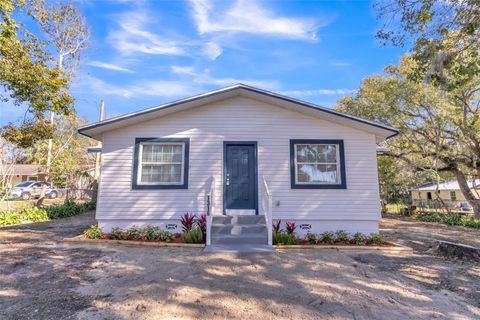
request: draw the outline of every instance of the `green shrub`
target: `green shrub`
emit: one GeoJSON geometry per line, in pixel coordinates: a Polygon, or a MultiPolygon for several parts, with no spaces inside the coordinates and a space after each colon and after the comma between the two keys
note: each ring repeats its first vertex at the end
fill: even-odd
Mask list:
{"type": "Polygon", "coordinates": [[[462,225],[465,225],[463,226],[473,228],[480,229],[480,220],[472,218],[463,218],[462,221],[462,225]]]}
{"type": "Polygon", "coordinates": [[[316,234],[308,232],[306,235],[305,239],[311,244],[317,244],[319,240],[319,239],[316,234]]]}
{"type": "Polygon", "coordinates": [[[160,228],[156,226],[146,226],[143,230],[143,235],[146,240],[157,240],[157,237],[160,231],[160,228]]]}
{"type": "Polygon", "coordinates": [[[18,214],[14,212],[4,212],[0,213],[0,225],[12,225],[20,223],[20,218],[18,214]]]}
{"type": "Polygon", "coordinates": [[[110,234],[109,239],[114,240],[126,240],[127,238],[127,233],[120,229],[121,228],[116,227],[114,228],[112,228],[110,234]]]}
{"type": "MultiPolygon", "coordinates": [[[[157,240],[168,242],[172,241],[175,237],[175,235],[165,230],[161,230],[157,233],[156,237],[156,241],[157,240]]],[[[203,239],[203,232],[200,228],[200,230],[202,233],[202,240],[200,240],[200,243],[203,239]]]]}
{"type": "Polygon", "coordinates": [[[193,228],[189,230],[182,233],[182,238],[185,243],[202,243],[203,239],[203,235],[202,231],[198,228],[193,228]]]}
{"type": "Polygon", "coordinates": [[[466,218],[459,214],[443,214],[427,213],[416,216],[416,219],[423,222],[433,222],[446,224],[451,225],[458,225],[472,228],[476,228],[480,229],[480,220],[472,218],[466,218]]]}
{"type": "Polygon", "coordinates": [[[273,232],[272,237],[273,235],[272,240],[274,245],[297,245],[298,243],[298,238],[295,234],[291,234],[287,232],[283,231],[279,231],[281,232],[273,232]]]}
{"type": "Polygon", "coordinates": [[[344,243],[348,243],[350,240],[349,234],[344,230],[339,230],[335,232],[335,242],[344,243]]]}
{"type": "Polygon", "coordinates": [[[142,238],[143,234],[142,229],[135,225],[132,226],[132,227],[127,230],[126,231],[126,240],[138,240],[142,238]]]}
{"type": "Polygon", "coordinates": [[[365,245],[368,241],[369,240],[367,236],[359,232],[358,232],[353,235],[353,240],[356,245],[365,245]]]}
{"type": "Polygon", "coordinates": [[[48,212],[49,218],[54,219],[69,217],[83,213],[90,210],[95,209],[96,203],[92,201],[80,204],[75,203],[73,200],[68,200],[65,204],[61,205],[56,205],[47,207],[44,209],[48,212]]]}
{"type": "Polygon", "coordinates": [[[99,239],[102,237],[103,231],[102,233],[102,228],[97,225],[92,225],[87,229],[85,230],[83,234],[86,238],[91,239],[99,239]]]}
{"type": "Polygon", "coordinates": [[[327,231],[320,234],[319,238],[319,242],[325,243],[328,244],[333,244],[335,236],[333,232],[331,232],[327,231]]]}
{"type": "Polygon", "coordinates": [[[422,214],[417,216],[416,219],[423,222],[435,222],[442,223],[443,221],[440,215],[436,214],[426,213],[428,214],[422,214]]]}
{"type": "Polygon", "coordinates": [[[145,226],[147,227],[143,228],[142,233],[143,237],[147,240],[155,240],[168,242],[173,240],[175,237],[175,235],[166,230],[162,230],[158,227],[156,226],[145,226]]]}
{"type": "Polygon", "coordinates": [[[369,237],[369,241],[374,244],[379,245],[385,243],[385,241],[384,236],[378,233],[371,233],[369,237]]]}
{"type": "Polygon", "coordinates": [[[22,219],[22,220],[30,222],[37,222],[50,220],[49,219],[48,211],[43,208],[33,207],[31,208],[26,208],[22,210],[20,214],[22,219]]]}

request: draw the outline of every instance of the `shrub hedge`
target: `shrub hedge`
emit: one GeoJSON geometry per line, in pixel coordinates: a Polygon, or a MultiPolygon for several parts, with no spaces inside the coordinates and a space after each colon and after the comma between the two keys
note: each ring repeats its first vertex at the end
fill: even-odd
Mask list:
{"type": "Polygon", "coordinates": [[[464,217],[460,215],[454,214],[445,214],[429,213],[424,214],[415,215],[415,219],[423,222],[433,222],[451,225],[465,226],[466,227],[480,229],[480,220],[478,219],[464,217]]]}
{"type": "Polygon", "coordinates": [[[344,230],[339,230],[335,232],[324,232],[320,234],[309,233],[306,235],[304,240],[312,244],[344,244],[367,245],[372,244],[377,245],[385,244],[385,240],[382,234],[377,233],[373,233],[369,235],[366,235],[359,232],[356,233],[352,236],[344,230]]]}
{"type": "MultiPolygon", "coordinates": [[[[124,230],[117,228],[112,228],[111,233],[103,233],[102,228],[96,225],[92,225],[87,229],[85,230],[83,234],[86,238],[91,239],[98,239],[121,240],[137,240],[156,241],[160,241],[169,242],[175,239],[175,235],[168,231],[162,230],[156,226],[146,226],[145,228],[141,228],[135,225],[128,229],[124,230]]],[[[201,243],[203,239],[202,233],[200,229],[195,228],[188,232],[196,231],[195,236],[200,237],[199,242],[188,242],[189,243],[201,243]]],[[[185,234],[189,232],[183,233],[185,234]]],[[[195,239],[191,240],[195,241],[195,239]]]]}
{"type": "Polygon", "coordinates": [[[95,203],[94,201],[78,204],[73,201],[69,201],[64,204],[51,206],[42,208],[34,207],[27,207],[17,212],[4,212],[0,213],[0,225],[11,225],[23,222],[37,222],[68,217],[76,215],[95,209],[95,203]]]}

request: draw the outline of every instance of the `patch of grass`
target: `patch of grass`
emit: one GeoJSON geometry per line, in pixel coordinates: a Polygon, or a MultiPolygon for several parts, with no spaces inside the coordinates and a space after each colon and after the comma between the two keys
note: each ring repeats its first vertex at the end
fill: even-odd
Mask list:
{"type": "Polygon", "coordinates": [[[386,208],[387,213],[398,214],[400,214],[401,210],[407,208],[408,206],[404,204],[388,204],[387,203],[386,208]]]}
{"type": "Polygon", "coordinates": [[[9,212],[4,212],[0,214],[0,225],[12,225],[21,223],[38,222],[68,217],[80,214],[90,210],[95,209],[95,202],[89,202],[78,204],[73,201],[68,201],[67,203],[60,205],[55,205],[47,207],[33,207],[29,205],[24,206],[23,208],[17,211],[9,212]]]}
{"type": "Polygon", "coordinates": [[[12,225],[20,223],[20,218],[17,212],[3,212],[1,213],[0,214],[0,225],[4,226],[7,225],[12,225]]]}
{"type": "Polygon", "coordinates": [[[43,208],[34,207],[32,208],[27,208],[21,211],[21,214],[22,220],[30,222],[38,222],[50,220],[50,217],[47,210],[43,208]]]}
{"type": "Polygon", "coordinates": [[[428,213],[424,213],[426,214],[421,214],[414,216],[414,219],[424,222],[429,222],[440,223],[448,225],[457,226],[462,226],[471,228],[480,229],[480,221],[479,219],[463,217],[463,216],[456,214],[448,214],[428,213]]]}

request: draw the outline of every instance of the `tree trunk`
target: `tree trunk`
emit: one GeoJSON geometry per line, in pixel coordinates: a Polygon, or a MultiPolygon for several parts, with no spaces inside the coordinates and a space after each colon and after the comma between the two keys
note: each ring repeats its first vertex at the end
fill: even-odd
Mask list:
{"type": "MultiPolygon", "coordinates": [[[[53,138],[48,139],[47,154],[46,168],[43,182],[39,198],[37,201],[36,206],[38,207],[42,205],[45,197],[47,187],[47,183],[49,182],[51,166],[53,149],[53,138]]],[[[50,116],[50,124],[53,128],[54,117],[54,113],[55,112],[51,111],[50,116]]]]}
{"type": "MultiPolygon", "coordinates": [[[[41,206],[45,197],[47,186],[48,181],[49,183],[51,167],[53,152],[53,137],[48,140],[46,170],[39,198],[36,204],[37,207],[41,206]]],[[[58,62],[57,66],[63,73],[63,59],[64,55],[63,52],[59,52],[58,62]]],[[[50,124],[53,128],[54,124],[54,114],[53,109],[50,113],[50,124]]],[[[53,130],[52,133],[53,135],[53,130]]]]}
{"type": "Polygon", "coordinates": [[[472,207],[474,214],[475,218],[480,219],[480,200],[476,198],[474,194],[468,184],[468,182],[463,172],[462,172],[457,168],[455,168],[452,170],[456,177],[461,191],[465,198],[472,207]]]}

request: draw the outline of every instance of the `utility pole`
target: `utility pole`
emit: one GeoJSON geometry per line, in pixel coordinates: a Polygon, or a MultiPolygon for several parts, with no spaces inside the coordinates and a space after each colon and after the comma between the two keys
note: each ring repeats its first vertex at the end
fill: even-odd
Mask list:
{"type": "MultiPolygon", "coordinates": [[[[96,185],[98,186],[98,182],[100,175],[101,156],[101,152],[97,152],[95,156],[96,156],[95,161],[95,165],[94,180],[96,181],[96,185]]],[[[101,100],[100,105],[99,117],[99,121],[102,121],[104,118],[104,100],[101,100]]],[[[100,141],[97,146],[97,147],[101,148],[102,147],[102,143],[100,141]]]]}

